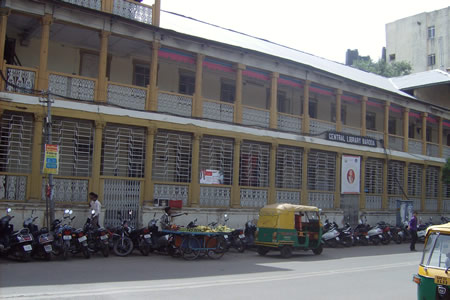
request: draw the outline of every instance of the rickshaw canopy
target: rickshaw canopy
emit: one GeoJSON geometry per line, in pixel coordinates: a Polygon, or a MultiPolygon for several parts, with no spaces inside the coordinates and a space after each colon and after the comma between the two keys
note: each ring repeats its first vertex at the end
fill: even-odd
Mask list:
{"type": "Polygon", "coordinates": [[[267,205],[260,209],[259,216],[258,225],[256,226],[263,228],[271,228],[290,229],[294,229],[295,225],[294,214],[297,212],[320,212],[319,208],[312,206],[296,205],[284,203],[279,203],[277,204],[273,204],[267,205]]]}
{"type": "Polygon", "coordinates": [[[434,225],[433,225],[427,228],[427,235],[430,232],[443,232],[447,234],[450,234],[450,223],[444,223],[446,224],[434,225]]]}

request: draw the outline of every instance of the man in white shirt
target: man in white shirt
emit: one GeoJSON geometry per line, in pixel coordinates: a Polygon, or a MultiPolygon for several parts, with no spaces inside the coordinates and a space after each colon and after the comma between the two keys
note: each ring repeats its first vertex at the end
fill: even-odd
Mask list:
{"type": "Polygon", "coordinates": [[[94,228],[98,228],[99,226],[99,217],[101,209],[101,204],[99,200],[98,199],[98,195],[95,193],[91,192],[90,194],[89,192],[90,204],[90,209],[91,211],[94,210],[94,215],[92,216],[91,223],[94,227],[94,228]]]}

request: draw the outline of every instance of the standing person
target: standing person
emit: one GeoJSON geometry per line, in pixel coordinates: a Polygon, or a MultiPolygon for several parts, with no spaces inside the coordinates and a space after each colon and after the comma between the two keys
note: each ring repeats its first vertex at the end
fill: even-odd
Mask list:
{"type": "Polygon", "coordinates": [[[413,211],[413,216],[410,221],[409,224],[408,228],[410,232],[411,236],[411,240],[410,249],[412,251],[416,251],[415,249],[415,245],[417,241],[417,211],[413,211]]]}
{"type": "Polygon", "coordinates": [[[92,192],[90,194],[89,192],[90,204],[90,210],[94,210],[95,211],[91,221],[94,227],[95,228],[99,228],[99,217],[101,209],[101,204],[99,200],[98,201],[98,196],[96,193],[92,192]]]}
{"type": "Polygon", "coordinates": [[[172,219],[175,217],[177,217],[183,215],[187,215],[187,213],[182,213],[174,215],[172,215],[171,208],[172,207],[165,207],[165,212],[162,216],[160,220],[160,225],[162,230],[170,230],[171,228],[172,219]]]}

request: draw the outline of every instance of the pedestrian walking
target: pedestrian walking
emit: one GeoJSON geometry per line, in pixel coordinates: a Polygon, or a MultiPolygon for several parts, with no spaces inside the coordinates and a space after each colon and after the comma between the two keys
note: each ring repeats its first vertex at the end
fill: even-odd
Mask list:
{"type": "Polygon", "coordinates": [[[99,228],[99,219],[101,207],[101,204],[99,200],[98,201],[98,196],[96,193],[92,192],[90,194],[89,192],[90,204],[90,209],[91,211],[94,210],[94,214],[92,217],[91,223],[93,224],[94,228],[99,228]]]}
{"type": "Polygon", "coordinates": [[[408,228],[410,232],[411,236],[411,240],[410,249],[412,251],[416,251],[415,246],[416,243],[418,238],[417,235],[417,211],[413,211],[413,216],[409,222],[409,224],[408,228]]]}

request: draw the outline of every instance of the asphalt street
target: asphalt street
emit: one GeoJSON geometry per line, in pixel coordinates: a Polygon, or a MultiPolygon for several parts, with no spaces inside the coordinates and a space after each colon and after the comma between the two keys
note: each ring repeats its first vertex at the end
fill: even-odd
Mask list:
{"type": "Polygon", "coordinates": [[[65,262],[56,258],[52,262],[36,261],[25,263],[0,259],[0,299],[178,299],[325,299],[416,299],[416,287],[412,280],[412,275],[416,272],[421,255],[422,244],[417,246],[418,252],[410,252],[408,244],[395,245],[391,244],[386,246],[373,246],[331,249],[327,247],[321,255],[316,256],[310,252],[299,252],[289,259],[282,259],[277,252],[271,252],[265,257],[260,256],[253,251],[248,251],[242,254],[231,251],[218,261],[205,258],[191,261],[154,254],[144,257],[136,251],[132,256],[122,258],[112,255],[106,259],[99,255],[86,259],[76,255],[65,262]]]}

